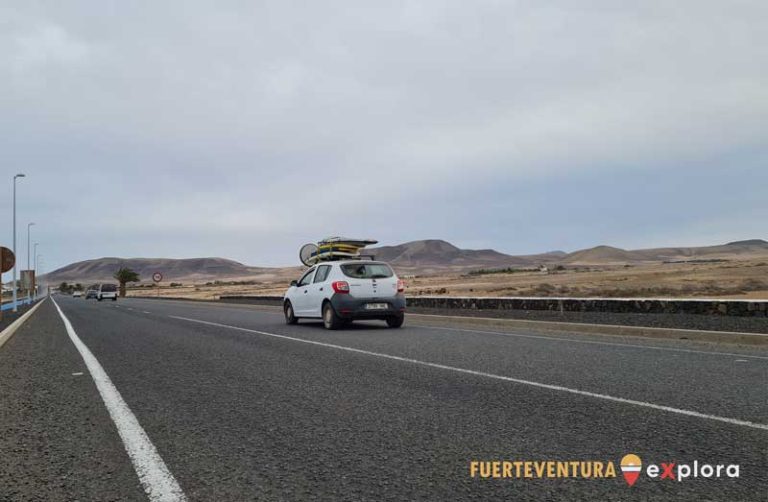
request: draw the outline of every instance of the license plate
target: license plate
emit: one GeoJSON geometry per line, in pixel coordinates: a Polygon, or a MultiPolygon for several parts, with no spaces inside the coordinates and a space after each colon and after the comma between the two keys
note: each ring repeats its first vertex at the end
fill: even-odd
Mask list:
{"type": "Polygon", "coordinates": [[[383,310],[388,308],[388,304],[384,303],[369,303],[365,305],[365,309],[370,310],[383,310]]]}

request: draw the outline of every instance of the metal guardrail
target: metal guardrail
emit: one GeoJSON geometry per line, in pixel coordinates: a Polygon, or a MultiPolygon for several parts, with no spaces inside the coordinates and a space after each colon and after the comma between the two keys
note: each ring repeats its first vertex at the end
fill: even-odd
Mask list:
{"type": "MultiPolygon", "coordinates": [[[[23,298],[17,301],[17,305],[20,306],[31,304],[43,298],[43,296],[32,299],[23,298]]],[[[0,306],[0,311],[7,311],[13,309],[13,301],[4,303],[0,306]]]]}

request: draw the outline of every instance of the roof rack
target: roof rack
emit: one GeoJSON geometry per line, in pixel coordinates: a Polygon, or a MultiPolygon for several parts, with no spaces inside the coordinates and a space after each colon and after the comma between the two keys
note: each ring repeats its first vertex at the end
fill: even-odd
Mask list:
{"type": "Polygon", "coordinates": [[[334,261],[345,261],[363,259],[367,258],[374,260],[375,258],[371,255],[362,255],[360,251],[368,245],[377,243],[377,241],[372,239],[354,239],[339,237],[330,237],[320,241],[316,244],[312,243],[306,244],[300,249],[299,256],[301,262],[307,266],[311,266],[321,262],[334,261]]]}

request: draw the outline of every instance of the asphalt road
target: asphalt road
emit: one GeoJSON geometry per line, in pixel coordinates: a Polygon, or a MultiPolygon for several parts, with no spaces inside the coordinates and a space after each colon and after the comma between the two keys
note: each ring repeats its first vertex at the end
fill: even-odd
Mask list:
{"type": "Polygon", "coordinates": [[[55,304],[48,299],[0,351],[0,500],[182,500],[713,500],[736,501],[768,500],[768,350],[687,342],[523,333],[500,333],[409,325],[399,330],[386,329],[383,323],[360,323],[347,331],[327,332],[317,322],[286,326],[278,312],[243,306],[130,299],[110,302],[54,297],[71,326],[69,332],[55,304]],[[645,464],[739,464],[739,478],[651,479],[644,473],[631,488],[620,476],[607,479],[482,479],[470,477],[471,460],[597,460],[617,463],[627,453],[637,453],[645,464]]]}

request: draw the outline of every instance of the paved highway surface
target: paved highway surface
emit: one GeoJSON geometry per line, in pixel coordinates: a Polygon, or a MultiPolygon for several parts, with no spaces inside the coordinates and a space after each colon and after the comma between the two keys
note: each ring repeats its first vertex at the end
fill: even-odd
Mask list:
{"type": "Polygon", "coordinates": [[[131,299],[100,303],[58,296],[46,301],[0,351],[0,500],[615,500],[768,500],[768,350],[686,342],[524,333],[500,333],[415,326],[415,321],[398,330],[386,329],[382,323],[360,323],[347,331],[327,332],[317,322],[286,326],[278,312],[243,306],[131,299]],[[738,464],[740,478],[653,480],[644,473],[632,488],[618,474],[612,479],[482,479],[469,477],[471,460],[599,460],[617,463],[627,453],[639,454],[644,463],[738,464]]]}

